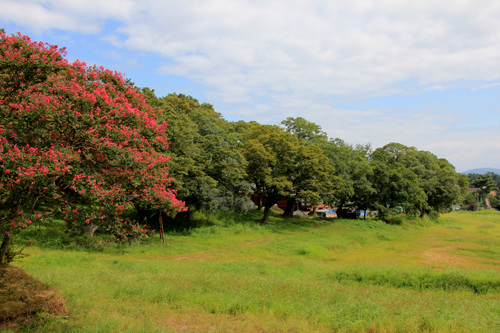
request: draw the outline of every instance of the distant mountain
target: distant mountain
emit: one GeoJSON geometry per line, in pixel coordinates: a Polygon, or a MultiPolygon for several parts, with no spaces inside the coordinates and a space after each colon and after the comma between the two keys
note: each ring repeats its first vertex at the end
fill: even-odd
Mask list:
{"type": "Polygon", "coordinates": [[[472,173],[479,174],[485,174],[489,172],[492,172],[496,174],[500,174],[500,169],[490,168],[476,168],[478,169],[473,169],[462,172],[464,174],[468,174],[472,173]]]}

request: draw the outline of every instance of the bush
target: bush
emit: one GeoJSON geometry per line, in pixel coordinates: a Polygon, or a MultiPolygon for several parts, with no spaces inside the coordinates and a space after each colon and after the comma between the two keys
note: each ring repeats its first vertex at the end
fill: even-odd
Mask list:
{"type": "Polygon", "coordinates": [[[470,211],[479,211],[479,205],[476,203],[470,203],[464,207],[465,210],[470,211]]]}

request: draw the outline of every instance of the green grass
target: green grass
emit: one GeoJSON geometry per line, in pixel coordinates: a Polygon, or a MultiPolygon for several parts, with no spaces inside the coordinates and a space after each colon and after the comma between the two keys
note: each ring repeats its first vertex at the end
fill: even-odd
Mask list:
{"type": "MultiPolygon", "coordinates": [[[[58,226],[48,226],[38,232],[41,238],[30,239],[38,245],[27,249],[31,256],[16,262],[17,266],[53,287],[59,288],[71,313],[68,319],[46,321],[35,327],[23,327],[24,331],[47,332],[302,332],[500,332],[500,212],[446,213],[435,225],[410,219],[391,225],[372,219],[354,221],[319,219],[283,219],[273,215],[268,225],[258,224],[261,212],[250,212],[244,215],[222,212],[216,214],[200,213],[195,216],[204,227],[187,231],[167,234],[165,246],[157,239],[150,243],[114,246],[97,245],[98,251],[70,245],[58,226]]],[[[22,242],[35,235],[28,230],[17,241],[22,242]]]]}

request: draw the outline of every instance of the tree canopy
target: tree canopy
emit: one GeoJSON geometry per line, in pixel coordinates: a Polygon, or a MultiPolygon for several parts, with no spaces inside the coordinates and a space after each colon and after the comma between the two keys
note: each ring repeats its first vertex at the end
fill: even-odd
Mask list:
{"type": "Polygon", "coordinates": [[[243,149],[243,153],[248,162],[247,171],[248,177],[255,187],[255,192],[265,200],[265,204],[263,222],[267,222],[270,208],[280,200],[291,196],[293,191],[293,185],[291,177],[290,177],[294,170],[294,156],[298,148],[298,142],[294,137],[277,126],[253,124],[250,130],[246,133],[245,142],[243,149]]]}

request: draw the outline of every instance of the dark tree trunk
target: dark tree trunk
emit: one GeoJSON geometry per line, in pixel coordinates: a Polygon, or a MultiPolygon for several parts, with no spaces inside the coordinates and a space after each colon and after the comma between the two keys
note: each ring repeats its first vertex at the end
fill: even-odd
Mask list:
{"type": "Polygon", "coordinates": [[[163,243],[165,243],[164,232],[163,225],[162,214],[161,210],[158,210],[159,222],[160,233],[160,237],[163,243]]]}
{"type": "Polygon", "coordinates": [[[268,220],[271,208],[279,201],[279,197],[278,196],[274,194],[270,194],[263,199],[265,199],[264,210],[264,215],[261,221],[263,223],[268,223],[268,220]]]}
{"type": "Polygon", "coordinates": [[[269,198],[266,198],[266,203],[264,206],[264,215],[262,219],[261,220],[262,223],[268,223],[269,216],[271,208],[277,203],[277,200],[273,200],[269,198]]]}
{"type": "Polygon", "coordinates": [[[340,200],[337,208],[342,209],[343,209],[344,203],[346,201],[342,200],[341,201],[340,200]]]}
{"type": "Polygon", "coordinates": [[[0,247],[0,265],[6,265],[7,263],[7,259],[6,257],[8,249],[9,249],[10,243],[11,238],[9,233],[5,233],[4,236],[4,238],[0,247]]]}
{"type": "Polygon", "coordinates": [[[283,212],[283,216],[288,217],[293,217],[293,213],[295,210],[296,203],[296,199],[295,198],[291,198],[287,200],[287,204],[284,214],[283,212]]]}
{"type": "Polygon", "coordinates": [[[271,206],[265,205],[264,210],[264,215],[262,219],[261,218],[261,222],[267,224],[268,222],[269,215],[271,206]]]}
{"type": "Polygon", "coordinates": [[[259,212],[262,208],[262,196],[259,194],[257,197],[257,210],[259,210],[259,212]]]}

